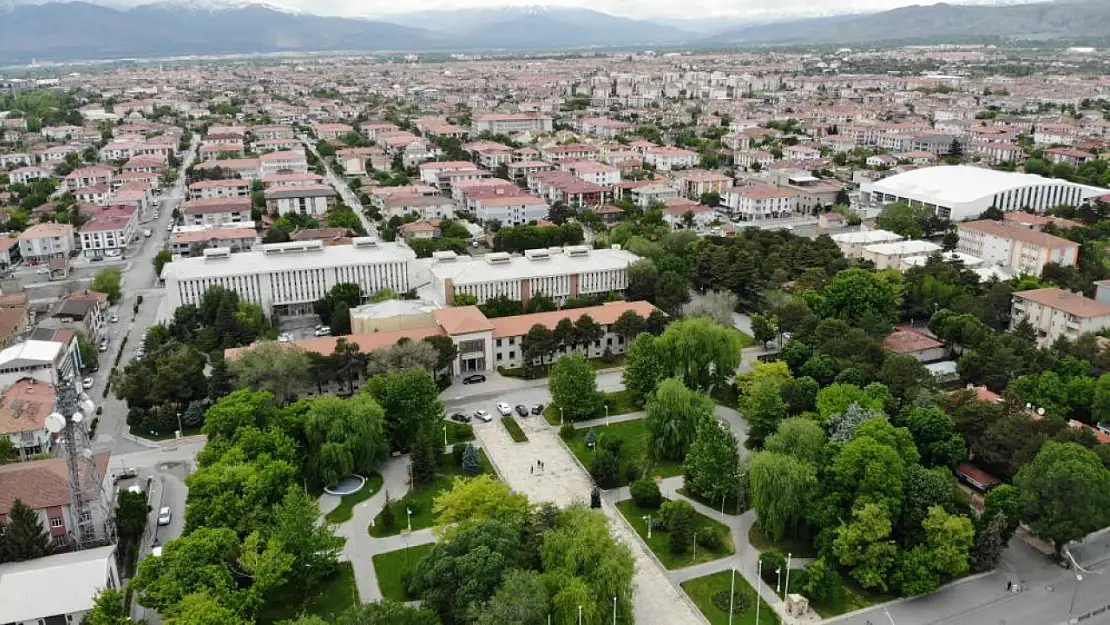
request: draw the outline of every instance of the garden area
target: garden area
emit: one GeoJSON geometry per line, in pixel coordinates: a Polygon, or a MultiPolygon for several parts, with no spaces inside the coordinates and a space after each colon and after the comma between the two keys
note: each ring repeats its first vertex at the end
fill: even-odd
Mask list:
{"type": "MultiPolygon", "coordinates": [[[[806,597],[809,601],[809,608],[825,619],[830,618],[893,600],[896,595],[864,590],[853,579],[841,576],[823,560],[815,560],[803,568],[791,567],[789,580],[781,579],[787,593],[795,593],[806,597]]],[[[786,556],[781,552],[766,552],[761,555],[763,580],[771,588],[776,587],[779,580],[775,571],[786,566],[786,556]]]]}
{"type": "Polygon", "coordinates": [[[294,619],[302,615],[317,616],[329,622],[341,612],[360,603],[352,565],[348,562],[341,562],[333,575],[318,584],[306,594],[303,600],[293,603],[275,603],[266,606],[258,615],[258,622],[263,625],[294,619]]]}
{"type": "MultiPolygon", "coordinates": [[[[602,488],[621,487],[640,477],[648,463],[649,432],[646,419],[636,419],[588,429],[563,429],[559,435],[570,450],[591,473],[595,473],[594,458],[596,450],[615,450],[618,464],[616,468],[605,468],[606,473],[616,473],[607,477],[613,479],[599,479],[600,474],[593,476],[602,488]]],[[[682,461],[659,460],[651,462],[651,475],[665,477],[683,475],[682,461]]]]}
{"type": "MultiPolygon", "coordinates": [[[[591,418],[606,418],[605,405],[609,408],[608,413],[610,417],[634,412],[640,409],[633,402],[632,396],[627,390],[608,393],[603,393],[603,403],[591,418]]],[[[560,426],[560,413],[558,405],[553,403],[545,408],[543,415],[552,426],[560,426]]],[[[569,416],[565,422],[571,422],[569,416]]]]}
{"type": "Polygon", "coordinates": [[[785,553],[790,553],[793,557],[808,558],[814,558],[819,555],[810,540],[800,539],[785,535],[777,542],[772,541],[764,532],[759,522],[757,520],[752,526],[749,532],[749,543],[760,552],[775,551],[785,553]]]}
{"type": "Polygon", "coordinates": [[[728,528],[722,524],[699,513],[688,502],[659,499],[660,505],[649,505],[655,502],[638,497],[640,501],[630,500],[620,502],[616,505],[626,519],[667,569],[676,569],[711,561],[732,555],[735,549],[728,528]],[[651,525],[650,537],[648,527],[649,521],[651,525]]]}
{"type": "MultiPolygon", "coordinates": [[[[756,604],[757,596],[755,590],[738,572],[735,576],[735,586],[731,598],[732,620],[729,619],[730,599],[730,590],[733,586],[733,575],[731,571],[723,571],[682,582],[682,588],[712,625],[756,625],[756,604]]],[[[780,621],[777,616],[767,603],[760,599],[759,624],[777,625],[780,621]]]]}
{"type": "Polygon", "coordinates": [[[390,500],[385,509],[377,515],[368,530],[371,536],[378,538],[396,535],[408,527],[407,510],[411,510],[411,526],[413,531],[433,526],[435,522],[435,516],[432,510],[433,502],[438,495],[453,488],[455,478],[483,474],[494,474],[493,470],[484,451],[471,446],[459,447],[461,452],[441,455],[439,466],[439,471],[429,483],[410,491],[403,498],[390,500]],[[463,451],[467,447],[474,450],[480,461],[477,472],[468,474],[464,469],[463,451]]]}
{"type": "Polygon", "coordinates": [[[415,599],[408,594],[408,579],[412,572],[423,557],[433,550],[435,543],[428,543],[399,550],[376,555],[372,559],[381,593],[384,598],[402,602],[415,599]]]}
{"type": "Polygon", "coordinates": [[[451,445],[458,443],[462,443],[474,440],[473,427],[467,423],[459,423],[454,421],[444,420],[444,426],[446,429],[446,444],[451,445]]]}
{"type": "Polygon", "coordinates": [[[376,472],[372,472],[358,491],[342,496],[339,504],[336,508],[326,514],[325,518],[328,523],[344,523],[352,518],[354,506],[369,499],[381,489],[383,482],[382,476],[376,472]]]}

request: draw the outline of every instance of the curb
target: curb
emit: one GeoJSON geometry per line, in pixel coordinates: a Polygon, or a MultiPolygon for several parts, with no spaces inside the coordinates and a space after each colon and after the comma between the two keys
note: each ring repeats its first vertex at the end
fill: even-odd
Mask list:
{"type": "MultiPolygon", "coordinates": [[[[871,605],[871,606],[825,619],[819,622],[824,624],[836,622],[864,614],[875,610],[884,609],[901,604],[920,597],[928,596],[930,595],[916,595],[918,596],[902,597],[884,603],[871,605]]],[[[992,575],[998,572],[997,569],[961,578],[943,585],[931,594],[932,594],[992,575]]],[[[979,608],[989,605],[994,602],[989,602],[974,607],[979,608]]]]}

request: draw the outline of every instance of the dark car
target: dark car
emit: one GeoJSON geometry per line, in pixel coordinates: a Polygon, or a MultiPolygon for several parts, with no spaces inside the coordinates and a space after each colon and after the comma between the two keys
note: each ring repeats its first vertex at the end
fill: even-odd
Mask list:
{"type": "Polygon", "coordinates": [[[481,383],[486,381],[486,376],[482,374],[473,374],[463,378],[463,384],[470,384],[481,383]]]}
{"type": "Polygon", "coordinates": [[[531,414],[536,415],[541,415],[545,407],[542,403],[541,404],[537,404],[531,409],[531,414]]]}
{"type": "Polygon", "coordinates": [[[516,405],[515,410],[519,416],[523,417],[527,417],[529,413],[527,407],[523,405],[516,405]]]}
{"type": "Polygon", "coordinates": [[[467,415],[460,413],[455,413],[450,416],[451,420],[462,423],[468,423],[471,421],[471,417],[467,415]]]}

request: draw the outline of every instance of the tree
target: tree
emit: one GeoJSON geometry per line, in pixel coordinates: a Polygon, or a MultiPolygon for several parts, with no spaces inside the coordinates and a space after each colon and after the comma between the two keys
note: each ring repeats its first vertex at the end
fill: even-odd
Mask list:
{"type": "Polygon", "coordinates": [[[804,517],[806,508],[816,493],[818,483],[814,466],[798,458],[778,453],[765,451],[755,454],[749,465],[748,480],[750,501],[758,516],[760,525],[765,535],[774,543],[786,536],[797,536],[800,524],[804,517]]]}
{"type": "Polygon", "coordinates": [[[898,547],[887,540],[892,528],[890,518],[886,510],[881,506],[870,503],[852,510],[852,520],[836,529],[832,549],[840,564],[850,568],[849,574],[864,588],[877,588],[885,591],[888,587],[888,575],[897,560],[898,547]]]}
{"type": "Polygon", "coordinates": [[[971,520],[964,516],[958,516],[947,513],[939,505],[931,508],[923,525],[927,537],[925,543],[915,547],[903,557],[901,565],[895,575],[895,580],[906,594],[923,594],[937,590],[942,579],[964,576],[970,569],[970,552],[974,539],[974,530],[971,520]]]}
{"type": "Polygon", "coordinates": [[[875,335],[884,335],[890,331],[890,326],[896,319],[901,306],[901,275],[856,268],[838,272],[823,293],[825,313],[861,328],[875,335]]]}
{"type": "Polygon", "coordinates": [[[121,270],[116,267],[108,267],[97,272],[89,286],[89,290],[106,294],[110,303],[114,304],[118,302],[122,295],[121,287],[122,283],[122,277],[121,270]]]}
{"type": "Polygon", "coordinates": [[[545,364],[548,359],[554,352],[556,348],[553,332],[542,324],[534,324],[522,339],[521,346],[524,368],[527,375],[531,375],[533,367],[537,361],[541,364],[545,364]]]}
{"type": "Polygon", "coordinates": [[[417,433],[412,445],[410,454],[412,479],[415,485],[426,485],[431,483],[438,469],[440,451],[433,435],[427,430],[421,429],[417,433]]]}
{"type": "Polygon", "coordinates": [[[186,596],[201,592],[218,600],[221,605],[240,607],[243,600],[232,569],[241,552],[240,541],[232,529],[202,527],[166,544],[161,557],[140,559],[137,573],[129,584],[139,604],[167,616],[174,616],[179,605],[186,596]]]}
{"type": "Polygon", "coordinates": [[[997,565],[1008,543],[1004,536],[1007,517],[1003,514],[997,514],[989,517],[988,522],[976,533],[974,545],[971,552],[972,568],[975,572],[983,572],[993,570],[997,565]]]}
{"type": "Polygon", "coordinates": [[[654,262],[649,258],[643,258],[629,265],[628,270],[628,284],[625,291],[626,298],[630,301],[655,301],[656,285],[659,279],[659,271],[654,262]]]}
{"type": "Polygon", "coordinates": [[[274,341],[266,341],[243,351],[231,363],[230,369],[241,386],[270,393],[280,406],[289,403],[304,386],[309,377],[310,361],[305,351],[297,347],[283,345],[274,341]]]}
{"type": "Polygon", "coordinates": [[[420,368],[431,374],[437,371],[438,364],[440,360],[440,352],[430,343],[423,341],[414,341],[401,339],[393,346],[387,349],[377,349],[370,352],[367,356],[367,375],[373,377],[413,368],[420,368]]]}
{"type": "Polygon", "coordinates": [[[748,388],[740,401],[740,407],[749,424],[748,437],[745,444],[752,448],[758,448],[762,446],[766,437],[777,430],[780,424],[788,415],[787,404],[782,400],[781,393],[782,382],[771,379],[766,379],[756,383],[753,387],[748,388]]]}
{"type": "Polygon", "coordinates": [[[926,538],[924,523],[931,508],[938,506],[955,512],[958,489],[954,476],[943,467],[928,469],[916,464],[912,464],[907,467],[903,484],[904,499],[902,503],[901,513],[897,524],[902,543],[907,549],[924,542],[926,538]]]}
{"type": "Polygon", "coordinates": [[[637,336],[628,347],[626,358],[626,365],[622,378],[625,388],[631,394],[634,405],[643,406],[658,385],[666,376],[666,371],[662,356],[657,349],[657,338],[645,332],[637,336]]]}
{"type": "Polygon", "coordinates": [[[621,314],[611,328],[611,331],[615,333],[623,339],[626,343],[631,341],[643,331],[645,319],[631,309],[621,314]]]}
{"type": "Polygon", "coordinates": [[[693,546],[695,534],[694,516],[695,512],[692,506],[684,500],[668,501],[664,506],[666,510],[667,526],[670,549],[672,553],[679,554],[685,553],[693,546]]]}
{"type": "Polygon", "coordinates": [[[475,621],[476,625],[545,625],[548,614],[548,592],[539,574],[533,571],[511,570],[504,577],[502,584],[483,611],[480,617],[475,621]]]}
{"type": "Polygon", "coordinates": [[[918,359],[910,355],[887,354],[879,370],[877,381],[887,386],[898,405],[903,405],[913,400],[920,390],[930,388],[933,384],[933,376],[918,359]]]}
{"type": "Polygon", "coordinates": [[[705,318],[693,318],[671,322],[659,338],[657,346],[669,375],[680,377],[688,388],[707,393],[733,376],[739,365],[743,345],[739,333],[733,328],[719,325],[705,318]]]}
{"type": "Polygon", "coordinates": [[[250,621],[241,617],[234,611],[204,592],[199,592],[185,596],[178,605],[174,607],[172,614],[165,619],[166,625],[249,625],[250,621]]]}
{"type": "Polygon", "coordinates": [[[222,352],[218,350],[209,355],[210,374],[208,380],[208,399],[214,402],[229,394],[234,389],[232,375],[227,361],[222,352]]]}
{"type": "Polygon", "coordinates": [[[332,336],[344,336],[351,333],[350,309],[347,303],[343,301],[337,301],[332,310],[330,330],[332,336]]]}
{"type": "Polygon", "coordinates": [[[736,439],[727,425],[715,419],[702,420],[698,428],[696,437],[691,446],[683,464],[686,488],[696,495],[710,501],[722,501],[737,493],[737,473],[740,459],[736,439]]]}
{"type": "Polygon", "coordinates": [[[293,565],[288,573],[287,586],[294,592],[314,587],[319,582],[335,572],[345,540],[335,535],[332,526],[319,523],[320,511],[316,500],[307,494],[302,487],[292,486],[286,492],[281,502],[273,511],[273,528],[269,535],[281,544],[283,550],[293,558],[293,565]]]}
{"type": "Polygon", "coordinates": [[[84,615],[82,622],[85,625],[128,625],[132,623],[129,613],[129,607],[125,603],[125,590],[121,588],[104,588],[97,592],[92,609],[84,615]]]}
{"type": "Polygon", "coordinates": [[[526,496],[512,491],[507,485],[489,474],[467,479],[456,478],[452,489],[442,493],[435,498],[432,511],[436,514],[438,525],[442,528],[461,522],[481,522],[491,518],[520,526],[527,520],[531,510],[531,505],[526,496]]]}
{"type": "Polygon", "coordinates": [[[645,477],[636,481],[631,485],[630,490],[631,497],[638,507],[654,509],[658,509],[662,503],[663,499],[657,483],[651,478],[645,477]]]}
{"type": "Polygon", "coordinates": [[[828,423],[835,415],[842,414],[852,405],[856,405],[865,412],[872,413],[881,413],[883,409],[883,404],[880,398],[874,396],[854,384],[836,383],[821,389],[816,395],[816,408],[820,417],[828,423]]]}
{"type": "Polygon", "coordinates": [[[1110,506],[1110,474],[1102,465],[1097,455],[1077,444],[1049,441],[1044,444],[1032,462],[1021,468],[1014,480],[1019,489],[1026,522],[1035,536],[1054,542],[1057,558],[1066,543],[1080,538],[1107,525],[1110,506]]]}
{"type": "Polygon", "coordinates": [[[573,354],[559,359],[552,367],[549,382],[553,403],[562,409],[565,417],[573,421],[592,418],[597,414],[602,403],[602,397],[596,387],[596,374],[593,368],[581,355],[573,354]]]}
{"type": "Polygon", "coordinates": [[[458,350],[455,344],[450,338],[445,336],[435,335],[422,340],[434,347],[437,353],[436,372],[449,376],[453,375],[455,362],[458,355],[458,350]]]}
{"type": "Polygon", "coordinates": [[[776,318],[763,315],[756,314],[751,316],[751,324],[754,340],[765,347],[771,341],[775,339],[778,334],[776,326],[776,318]]]}
{"type": "Polygon", "coordinates": [[[464,449],[460,465],[463,474],[471,477],[479,475],[483,472],[484,466],[482,459],[475,446],[468,443],[464,449]]]}
{"type": "Polygon", "coordinates": [[[835,567],[829,564],[825,558],[818,558],[805,566],[804,582],[802,589],[803,594],[812,600],[824,603],[835,601],[843,594],[843,582],[835,567]]]}
{"type": "Polygon", "coordinates": [[[703,295],[697,295],[683,307],[683,315],[689,317],[704,316],[723,326],[731,326],[733,322],[732,316],[738,305],[738,299],[735,294],[725,291],[710,291],[703,295]]]}
{"type": "Polygon", "coordinates": [[[466,623],[473,606],[480,606],[493,597],[505,574],[522,563],[520,529],[501,519],[488,519],[481,522],[463,524],[444,540],[435,544],[430,553],[419,562],[413,571],[410,588],[422,601],[422,606],[433,610],[445,621],[451,623],[466,623]]]}
{"type": "Polygon", "coordinates": [[[0,536],[0,562],[18,562],[42,557],[51,554],[50,541],[50,536],[44,529],[38,514],[17,498],[13,502],[7,514],[8,520],[3,532],[0,536]]]}
{"type": "Polygon", "coordinates": [[[163,267],[173,259],[173,254],[168,248],[160,251],[154,256],[153,263],[156,276],[161,276],[163,267]]]}
{"type": "MultiPolygon", "coordinates": [[[[333,621],[333,625],[440,625],[439,619],[433,612],[423,609],[413,608],[398,602],[385,599],[373,603],[369,603],[353,606],[342,612],[333,621]]],[[[323,621],[319,623],[298,623],[294,620],[295,625],[325,625],[323,621]]],[[[319,618],[317,617],[301,617],[305,618],[319,618]]]]}
{"type": "Polygon", "coordinates": [[[676,460],[685,456],[696,437],[700,423],[713,418],[714,403],[710,399],[685,387],[678,378],[669,378],[660,383],[646,407],[647,424],[650,435],[650,449],[654,458],[676,460]]]}
{"type": "Polygon", "coordinates": [[[925,233],[921,223],[926,215],[924,208],[916,208],[904,203],[893,203],[885,206],[875,221],[875,225],[879,228],[893,232],[909,239],[916,239],[922,237],[925,233]]]}
{"type": "Polygon", "coordinates": [[[435,381],[424,369],[412,368],[394,372],[384,376],[377,376],[368,381],[366,388],[384,410],[386,435],[392,450],[406,450],[412,445],[421,431],[433,432],[439,429],[438,424],[445,413],[435,381]]]}
{"type": "Polygon", "coordinates": [[[956,430],[954,422],[946,413],[938,408],[927,408],[919,406],[910,406],[900,414],[899,421],[909,430],[922,457],[922,463],[929,467],[941,466],[953,469],[968,458],[963,439],[956,430]]]}
{"type": "Polygon", "coordinates": [[[655,284],[655,296],[653,302],[661,309],[669,314],[677,314],[685,303],[690,300],[689,283],[687,279],[675,271],[666,271],[661,273],[655,284]]]}
{"type": "Polygon", "coordinates": [[[150,511],[145,494],[132,492],[128,490],[120,490],[118,495],[115,516],[117,532],[121,543],[125,543],[131,547],[136,546],[146,528],[148,515],[150,511]]]}
{"type": "Polygon", "coordinates": [[[792,456],[816,466],[820,463],[826,439],[825,433],[817,423],[810,419],[799,417],[785,419],[780,422],[776,431],[765,440],[764,447],[766,451],[792,456]]]}

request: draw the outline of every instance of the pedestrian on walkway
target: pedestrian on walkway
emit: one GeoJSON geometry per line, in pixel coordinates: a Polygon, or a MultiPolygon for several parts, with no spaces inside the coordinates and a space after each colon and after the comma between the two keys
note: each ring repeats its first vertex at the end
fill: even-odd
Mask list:
{"type": "Polygon", "coordinates": [[[535,467],[530,466],[530,474],[534,474],[534,469],[535,467]]]}
{"type": "Polygon", "coordinates": [[[1008,581],[1007,586],[1007,592],[1012,591],[1012,587],[1013,585],[1012,581],[1008,581]]]}

